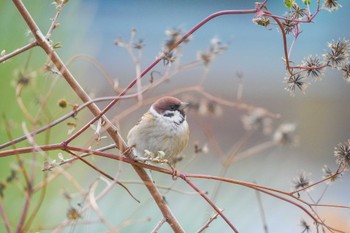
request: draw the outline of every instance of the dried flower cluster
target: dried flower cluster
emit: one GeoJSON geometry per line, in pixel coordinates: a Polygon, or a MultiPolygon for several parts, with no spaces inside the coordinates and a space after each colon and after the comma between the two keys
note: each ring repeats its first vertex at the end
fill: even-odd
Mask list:
{"type": "Polygon", "coordinates": [[[283,23],[282,21],[283,30],[284,30],[286,34],[290,34],[290,33],[294,32],[295,29],[298,25],[298,23],[297,23],[292,19],[287,18],[283,23]]]}
{"type": "Polygon", "coordinates": [[[213,101],[203,98],[199,100],[194,100],[192,97],[188,96],[187,97],[183,97],[182,99],[187,102],[190,103],[189,108],[190,109],[194,110],[199,114],[203,116],[209,116],[207,115],[218,117],[222,116],[223,112],[223,107],[222,109],[221,105],[214,101],[213,101]]]}
{"type": "MultiPolygon", "coordinates": [[[[175,56],[177,52],[181,47],[181,45],[176,45],[178,41],[182,38],[183,34],[182,30],[177,28],[172,28],[174,29],[169,29],[165,31],[165,35],[168,37],[165,41],[163,46],[162,51],[159,56],[163,57],[163,63],[164,65],[168,65],[172,63],[176,60],[176,56],[175,56]]],[[[188,37],[183,43],[184,44],[189,42],[191,38],[192,37],[188,37]]]]}
{"type": "Polygon", "coordinates": [[[345,63],[341,69],[342,73],[343,71],[343,76],[344,80],[349,81],[350,81],[350,62],[347,62],[346,65],[345,63]]]}
{"type": "Polygon", "coordinates": [[[311,183],[310,176],[310,174],[306,174],[306,172],[301,172],[298,177],[294,178],[292,182],[294,190],[304,189],[308,187],[311,183]]]}
{"type": "Polygon", "coordinates": [[[309,83],[305,82],[305,77],[300,74],[296,74],[298,75],[291,75],[286,77],[285,80],[287,84],[287,87],[285,88],[291,95],[295,95],[294,94],[297,87],[302,93],[305,93],[305,89],[309,86],[309,83]]]}
{"type": "Polygon", "coordinates": [[[327,62],[334,68],[338,68],[338,69],[348,61],[349,55],[350,45],[348,40],[345,39],[337,41],[333,41],[329,43],[328,44],[329,51],[325,54],[323,55],[326,62],[327,62]]]}
{"type": "Polygon", "coordinates": [[[333,182],[338,179],[341,175],[341,173],[335,173],[326,165],[325,165],[322,170],[324,175],[322,176],[325,178],[330,178],[329,181],[329,182],[333,182]]]}
{"type": "Polygon", "coordinates": [[[172,29],[166,30],[165,33],[169,38],[165,41],[164,46],[164,51],[171,51],[175,46],[177,42],[178,41],[180,40],[183,34],[181,30],[182,29],[174,28],[172,29]]]}
{"type": "Polygon", "coordinates": [[[307,233],[311,232],[311,228],[309,224],[303,219],[302,219],[300,224],[303,229],[302,233],[307,233]]]}
{"type": "Polygon", "coordinates": [[[287,85],[286,90],[290,92],[291,96],[295,94],[295,90],[298,89],[303,93],[305,93],[305,89],[311,84],[305,81],[307,77],[311,77],[317,80],[319,80],[324,73],[326,67],[329,66],[335,69],[342,71],[343,77],[346,81],[350,81],[350,64],[349,60],[350,46],[349,40],[343,39],[342,40],[334,41],[328,43],[328,51],[322,55],[324,59],[324,62],[321,61],[320,57],[316,56],[310,56],[306,58],[302,61],[301,68],[302,72],[298,72],[294,74],[290,74],[285,78],[287,85]]]}
{"type": "Polygon", "coordinates": [[[197,54],[197,58],[203,62],[205,66],[209,65],[214,59],[216,56],[222,53],[226,50],[227,50],[228,46],[227,44],[223,44],[219,39],[215,37],[210,41],[210,45],[209,49],[205,52],[198,52],[197,54]]]}
{"type": "Polygon", "coordinates": [[[296,125],[291,123],[287,123],[285,124],[281,124],[275,132],[273,136],[273,139],[276,144],[285,145],[292,145],[296,143],[296,139],[294,133],[296,129],[296,125]]]}
{"type": "Polygon", "coordinates": [[[334,155],[336,159],[337,165],[338,163],[343,170],[348,170],[350,167],[350,139],[345,143],[340,143],[336,146],[334,151],[334,155]]]}
{"type": "Polygon", "coordinates": [[[243,125],[246,130],[257,130],[261,131],[265,134],[267,134],[271,133],[272,129],[272,119],[266,114],[266,110],[265,110],[261,108],[257,108],[242,117],[242,121],[243,125]]]}
{"type": "Polygon", "coordinates": [[[325,67],[318,56],[309,56],[302,61],[302,66],[305,67],[307,75],[307,76],[315,78],[318,80],[322,76],[325,67]]]}
{"type": "Polygon", "coordinates": [[[252,21],[254,22],[252,23],[258,24],[256,25],[262,26],[266,28],[269,24],[270,26],[271,21],[270,23],[270,18],[266,16],[257,16],[259,17],[254,17],[252,21]]]}
{"type": "Polygon", "coordinates": [[[301,19],[306,16],[308,15],[308,10],[304,8],[300,8],[298,4],[295,2],[294,1],[292,6],[287,14],[287,16],[291,19],[301,19]]]}
{"type": "Polygon", "coordinates": [[[323,4],[322,8],[327,10],[331,12],[337,10],[341,7],[342,7],[338,2],[338,0],[325,0],[323,4]]]}
{"type": "MultiPolygon", "coordinates": [[[[346,81],[350,81],[350,65],[348,60],[350,45],[348,41],[344,39],[334,42],[328,43],[329,51],[323,55],[325,61],[323,61],[317,56],[310,56],[304,59],[301,65],[297,66],[298,71],[293,70],[296,67],[290,68],[290,61],[288,61],[288,75],[285,79],[287,84],[286,90],[292,95],[294,95],[296,89],[300,90],[304,93],[309,84],[304,81],[308,76],[319,80],[323,74],[326,67],[330,66],[343,72],[343,76],[346,81]]],[[[311,22],[314,15],[310,10],[311,0],[303,0],[304,8],[300,7],[296,1],[292,0],[285,0],[284,3],[288,10],[283,18],[279,18],[281,28],[284,34],[291,34],[294,38],[295,41],[302,31],[300,28],[302,22],[311,22]]],[[[271,24],[270,19],[271,15],[263,11],[258,11],[258,12],[253,19],[253,23],[266,28],[271,24]]],[[[322,8],[331,11],[338,10],[341,6],[337,0],[324,0],[322,8]]],[[[318,1],[317,5],[319,8],[320,2],[318,1]]]]}

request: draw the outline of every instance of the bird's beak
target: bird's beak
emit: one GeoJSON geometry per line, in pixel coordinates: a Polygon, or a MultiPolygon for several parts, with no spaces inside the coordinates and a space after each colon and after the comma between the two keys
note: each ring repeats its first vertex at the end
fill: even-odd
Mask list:
{"type": "Polygon", "coordinates": [[[181,102],[179,109],[179,110],[183,110],[184,109],[190,105],[190,103],[185,102],[181,102]]]}

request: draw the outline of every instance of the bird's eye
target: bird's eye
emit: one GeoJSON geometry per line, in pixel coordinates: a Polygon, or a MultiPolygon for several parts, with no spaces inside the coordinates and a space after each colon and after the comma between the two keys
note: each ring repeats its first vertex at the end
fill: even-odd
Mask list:
{"type": "Polygon", "coordinates": [[[178,108],[179,107],[175,104],[170,106],[170,110],[177,110],[178,108]]]}

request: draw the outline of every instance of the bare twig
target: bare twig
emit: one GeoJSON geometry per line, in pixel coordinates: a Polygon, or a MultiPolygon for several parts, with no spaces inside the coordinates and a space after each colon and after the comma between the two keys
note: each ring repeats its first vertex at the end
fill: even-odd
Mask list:
{"type": "Polygon", "coordinates": [[[200,190],[188,179],[186,175],[181,174],[180,177],[191,187],[200,195],[204,198],[209,205],[220,215],[229,226],[235,233],[238,233],[238,231],[229,220],[215,204],[200,190]]]}
{"type": "Polygon", "coordinates": [[[210,217],[206,224],[200,228],[197,232],[197,233],[201,233],[205,231],[214,220],[216,220],[219,215],[219,213],[217,213],[212,217],[210,217]]]}
{"type": "Polygon", "coordinates": [[[35,41],[33,42],[32,42],[26,45],[21,48],[17,49],[14,51],[10,53],[0,57],[0,63],[2,63],[11,58],[18,55],[19,54],[20,54],[37,46],[38,45],[36,41],[35,41]]]}
{"type": "Polygon", "coordinates": [[[166,219],[164,218],[162,218],[151,232],[153,233],[157,233],[162,226],[163,226],[166,221],[166,219]]]}
{"type": "Polygon", "coordinates": [[[266,221],[266,216],[262,201],[261,196],[259,191],[256,191],[256,195],[258,203],[259,209],[260,214],[263,226],[264,232],[267,233],[269,232],[268,228],[267,219],[266,221]]]}
{"type": "MultiPolygon", "coordinates": [[[[298,197],[293,195],[289,192],[287,192],[272,188],[251,183],[221,177],[198,174],[178,174],[183,179],[198,193],[219,213],[220,211],[209,199],[206,195],[199,190],[193,183],[188,180],[188,178],[206,179],[229,183],[243,186],[266,194],[291,204],[299,208],[304,212],[315,222],[328,228],[334,229],[326,225],[318,215],[313,207],[317,207],[318,205],[313,203],[309,203],[298,197]],[[311,209],[311,212],[305,208],[304,204],[311,209]]],[[[121,161],[145,168],[168,174],[169,175],[173,175],[173,172],[171,170],[158,167],[147,164],[137,162],[133,160],[112,154],[107,153],[103,152],[97,151],[61,144],[55,144],[51,145],[39,146],[35,148],[30,147],[26,148],[21,148],[14,150],[0,152],[0,156],[7,156],[13,154],[15,150],[17,153],[30,153],[34,150],[38,150],[39,149],[43,151],[57,150],[61,149],[64,150],[68,150],[84,152],[112,159],[121,161]]],[[[332,207],[339,208],[350,208],[346,206],[342,206],[332,205],[332,207]]],[[[328,177],[327,179],[322,180],[322,183],[332,179],[332,177],[328,177]]],[[[330,207],[331,205],[321,205],[320,206],[330,207]]],[[[226,221],[230,224],[228,219],[226,217],[226,221]]],[[[231,223],[230,227],[233,227],[231,223]]]]}
{"type": "Polygon", "coordinates": [[[128,193],[133,199],[139,203],[141,202],[131,193],[131,192],[126,186],[109,175],[92,164],[83,158],[79,155],[68,150],[66,150],[67,152],[75,157],[76,157],[84,163],[86,164],[94,170],[101,174],[105,177],[109,179],[119,185],[128,192],[128,193]]]}
{"type": "MultiPolygon", "coordinates": [[[[84,102],[88,102],[92,100],[71,74],[53,48],[49,41],[45,37],[29,13],[24,5],[21,0],[12,0],[30,29],[40,47],[45,51],[53,63],[74,91],[80,98],[84,102]]],[[[143,181],[160,209],[163,215],[167,220],[167,221],[174,231],[179,232],[183,232],[181,225],[177,221],[175,217],[171,212],[169,208],[164,201],[159,191],[153,183],[149,176],[147,175],[146,171],[139,167],[133,166],[135,170],[143,181]]],[[[124,141],[117,131],[111,127],[112,125],[107,118],[103,118],[107,123],[107,131],[110,136],[115,142],[118,147],[121,151],[126,151],[126,145],[124,141]]],[[[95,116],[96,121],[100,117],[112,107],[118,100],[117,98],[116,100],[111,102],[107,108],[102,111],[94,104],[90,104],[88,107],[95,116]]],[[[125,91],[121,93],[121,96],[126,94],[126,93],[136,81],[137,79],[132,83],[131,83],[125,91]]]]}
{"type": "Polygon", "coordinates": [[[120,231],[112,225],[112,224],[107,221],[100,209],[97,203],[95,193],[97,186],[98,182],[96,180],[90,187],[88,198],[89,203],[92,208],[96,213],[99,218],[100,221],[108,228],[109,232],[110,232],[116,233],[120,231]]]}
{"type": "Polygon", "coordinates": [[[11,229],[10,223],[5,210],[4,211],[4,206],[2,200],[2,198],[0,198],[0,214],[3,222],[5,226],[5,228],[7,233],[11,233],[12,232],[11,229]]]}

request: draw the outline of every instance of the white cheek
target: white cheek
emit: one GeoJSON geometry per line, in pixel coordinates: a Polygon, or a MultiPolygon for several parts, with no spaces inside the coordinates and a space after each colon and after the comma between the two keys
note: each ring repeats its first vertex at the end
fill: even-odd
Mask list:
{"type": "Polygon", "coordinates": [[[173,116],[167,117],[163,117],[164,121],[168,122],[171,126],[172,127],[177,127],[182,125],[182,124],[185,120],[184,116],[178,111],[166,111],[165,110],[164,115],[169,114],[173,114],[173,116]]]}

